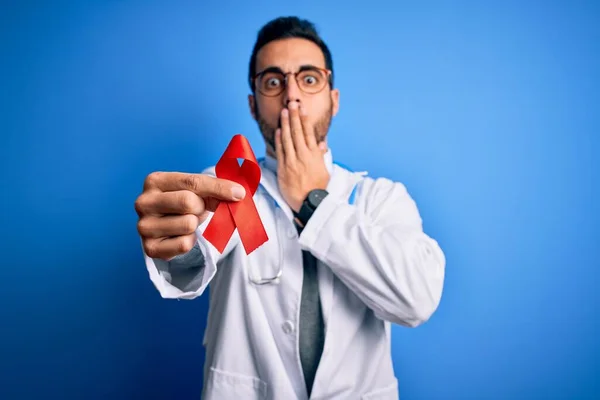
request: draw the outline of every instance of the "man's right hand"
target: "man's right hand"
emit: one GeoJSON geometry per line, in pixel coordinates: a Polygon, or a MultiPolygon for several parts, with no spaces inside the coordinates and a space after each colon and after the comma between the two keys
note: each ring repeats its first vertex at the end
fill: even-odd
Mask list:
{"type": "Polygon", "coordinates": [[[240,185],[231,181],[217,178],[204,174],[194,174],[174,172],[154,172],[146,177],[142,194],[135,200],[135,208],[139,217],[137,228],[142,239],[144,251],[149,257],[169,260],[178,255],[187,253],[192,249],[196,241],[195,231],[199,225],[207,219],[210,213],[215,211],[220,201],[238,201],[244,198],[246,190],[240,185]]]}

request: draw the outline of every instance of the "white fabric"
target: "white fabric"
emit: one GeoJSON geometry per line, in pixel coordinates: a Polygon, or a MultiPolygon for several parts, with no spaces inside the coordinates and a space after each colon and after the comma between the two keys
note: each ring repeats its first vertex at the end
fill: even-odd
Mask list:
{"type": "MultiPolygon", "coordinates": [[[[390,323],[414,328],[428,320],[440,302],[445,274],[445,257],[437,242],[424,233],[418,209],[402,184],[382,178],[372,179],[364,173],[353,173],[333,163],[330,151],[324,158],[331,175],[329,194],[317,209],[299,237],[292,220],[292,213],[279,192],[275,174],[266,166],[272,159],[263,160],[261,184],[254,198],[270,241],[247,256],[236,232],[222,255],[201,236],[210,219],[197,229],[199,251],[195,262],[188,260],[192,277],[178,280],[175,275],[183,273],[180,265],[175,268],[165,261],[144,256],[150,278],[162,297],[172,299],[193,299],[204,294],[210,284],[210,307],[204,342],[206,348],[203,399],[308,399],[298,351],[298,328],[303,267],[301,249],[309,250],[318,260],[319,289],[326,331],[324,350],[315,380],[311,399],[398,399],[398,384],[393,369],[390,345],[390,323]],[[284,273],[278,282],[259,286],[250,281],[251,274],[267,277],[275,276],[281,265],[284,273]],[[348,197],[358,183],[355,204],[348,204],[348,197]]],[[[214,166],[203,172],[214,175],[214,166]]]]}

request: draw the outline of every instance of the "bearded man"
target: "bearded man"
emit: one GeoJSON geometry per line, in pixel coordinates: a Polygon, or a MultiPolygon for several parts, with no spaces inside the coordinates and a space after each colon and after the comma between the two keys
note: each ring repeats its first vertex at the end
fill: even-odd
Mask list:
{"type": "Polygon", "coordinates": [[[267,23],[259,31],[249,64],[249,109],[265,140],[266,156],[260,162],[261,182],[254,195],[233,180],[216,177],[214,165],[200,174],[173,172],[150,173],[135,204],[139,217],[138,226],[149,276],[162,297],[172,299],[193,299],[203,295],[210,285],[209,314],[203,342],[206,350],[203,381],[203,399],[398,399],[398,387],[391,356],[391,323],[413,328],[427,321],[440,304],[444,280],[445,256],[436,241],[423,232],[419,210],[402,183],[383,178],[374,179],[336,164],[326,140],[329,127],[339,108],[340,91],[335,86],[331,52],[311,22],[295,17],[281,17],[267,23]],[[221,250],[203,236],[220,202],[239,203],[251,195],[269,240],[248,254],[237,229],[221,250]]]}

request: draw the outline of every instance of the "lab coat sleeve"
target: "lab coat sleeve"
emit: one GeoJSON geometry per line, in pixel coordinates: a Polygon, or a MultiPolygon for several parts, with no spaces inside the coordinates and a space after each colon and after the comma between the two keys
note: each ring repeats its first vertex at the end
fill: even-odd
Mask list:
{"type": "Polygon", "coordinates": [[[438,243],[423,232],[421,219],[415,203],[403,185],[383,178],[377,179],[365,178],[359,186],[356,205],[348,204],[348,197],[327,196],[317,209],[303,230],[299,240],[302,247],[329,266],[337,277],[349,288],[381,319],[405,326],[415,327],[427,321],[438,307],[442,293],[445,271],[445,257],[438,243]]]}
{"type": "MultiPolygon", "coordinates": [[[[172,299],[194,299],[202,295],[216,274],[219,262],[229,254],[239,243],[239,237],[236,230],[222,254],[217,251],[215,247],[204,238],[202,234],[212,218],[212,214],[196,230],[197,239],[193,248],[187,253],[178,256],[168,261],[162,259],[149,257],[142,248],[146,266],[150,279],[163,298],[172,299]]],[[[214,167],[202,172],[214,176],[214,167]]]]}

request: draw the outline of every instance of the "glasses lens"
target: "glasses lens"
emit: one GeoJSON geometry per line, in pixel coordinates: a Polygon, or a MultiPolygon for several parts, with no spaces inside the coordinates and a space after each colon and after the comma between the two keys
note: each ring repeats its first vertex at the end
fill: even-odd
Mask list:
{"type": "Polygon", "coordinates": [[[323,89],[327,82],[327,75],[323,71],[317,70],[307,70],[300,72],[297,76],[297,82],[301,90],[307,93],[312,94],[319,92],[323,89]]]}
{"type": "Polygon", "coordinates": [[[282,92],[285,86],[285,75],[275,72],[268,72],[262,75],[261,75],[257,82],[257,86],[258,90],[266,96],[275,96],[282,92]]]}

